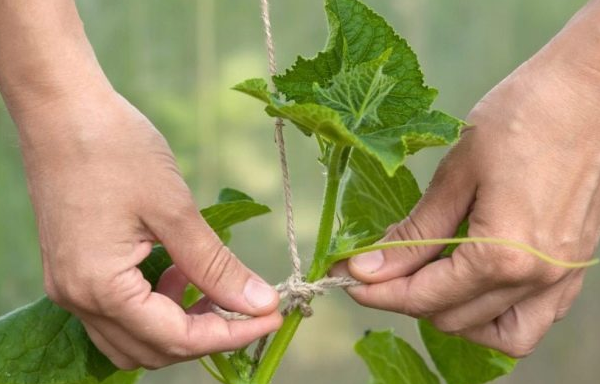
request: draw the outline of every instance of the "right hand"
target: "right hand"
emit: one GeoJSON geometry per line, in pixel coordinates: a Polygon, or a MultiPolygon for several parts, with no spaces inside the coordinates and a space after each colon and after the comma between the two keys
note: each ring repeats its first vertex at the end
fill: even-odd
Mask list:
{"type": "Polygon", "coordinates": [[[164,138],[141,113],[113,91],[86,90],[41,103],[37,102],[35,108],[11,111],[19,128],[29,188],[37,218],[43,259],[46,292],[53,301],[80,317],[93,342],[120,369],[156,368],[220,351],[237,349],[280,327],[282,319],[278,311],[278,295],[268,284],[242,264],[220,240],[199,214],[191,194],[180,173],[170,149],[164,138]],[[148,256],[155,241],[162,243],[173,258],[174,266],[163,274],[156,293],[152,291],[149,282],[144,279],[137,265],[148,256]],[[228,309],[256,316],[248,321],[226,321],[210,311],[208,298],[228,309]],[[185,312],[180,305],[183,290],[190,281],[208,297],[185,312]]]}

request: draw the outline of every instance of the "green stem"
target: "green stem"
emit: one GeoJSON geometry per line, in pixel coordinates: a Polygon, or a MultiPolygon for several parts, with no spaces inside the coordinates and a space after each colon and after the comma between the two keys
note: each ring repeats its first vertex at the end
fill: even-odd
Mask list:
{"type": "Polygon", "coordinates": [[[598,264],[600,260],[596,259],[582,262],[571,262],[557,259],[534,248],[529,245],[512,240],[499,238],[479,237],[470,237],[468,238],[447,238],[433,239],[417,240],[395,241],[375,244],[358,248],[352,250],[329,255],[327,259],[327,264],[332,265],[337,262],[360,254],[372,251],[401,247],[439,245],[474,243],[483,243],[501,245],[521,250],[533,255],[550,264],[561,267],[572,269],[585,268],[598,264]]]}
{"type": "Polygon", "coordinates": [[[337,205],[337,200],[339,189],[341,179],[345,171],[348,158],[348,148],[345,147],[335,146],[332,151],[328,166],[325,194],[323,202],[318,234],[312,263],[307,276],[307,281],[312,282],[321,278],[327,273],[327,257],[332,237],[337,205]]]}
{"type": "Polygon", "coordinates": [[[247,382],[241,379],[233,367],[224,355],[220,353],[216,353],[209,356],[225,380],[229,384],[248,384],[247,382]]]}
{"type": "MultiPolygon", "coordinates": [[[[324,277],[327,272],[327,257],[332,236],[335,217],[338,193],[341,179],[346,168],[349,148],[334,145],[329,159],[325,194],[313,260],[307,277],[307,281],[314,281],[324,277]]],[[[299,311],[295,310],[285,319],[283,325],[274,337],[256,371],[251,384],[269,384],[273,377],[281,361],[303,318],[299,311]]]]}

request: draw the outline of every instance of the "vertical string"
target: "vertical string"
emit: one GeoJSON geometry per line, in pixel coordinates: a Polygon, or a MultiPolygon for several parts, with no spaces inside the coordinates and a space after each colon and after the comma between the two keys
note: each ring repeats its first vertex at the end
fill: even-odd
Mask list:
{"type": "MultiPolygon", "coordinates": [[[[278,149],[283,182],[284,197],[286,220],[286,228],[290,258],[292,265],[292,274],[289,278],[296,282],[302,281],[301,260],[298,251],[296,235],[293,212],[293,206],[290,179],[286,153],[285,143],[283,135],[283,128],[284,124],[282,118],[277,118],[275,122],[275,139],[278,149]]],[[[264,26],[265,40],[267,51],[269,72],[271,77],[277,75],[277,67],[275,55],[275,48],[272,33],[269,0],[261,0],[262,19],[264,26]]],[[[276,87],[271,79],[272,86],[276,91],[276,87]]]]}
{"type": "MultiPolygon", "coordinates": [[[[293,284],[302,282],[301,260],[299,256],[298,251],[294,220],[291,187],[283,130],[284,124],[281,118],[275,119],[275,140],[278,148],[283,185],[286,220],[286,229],[290,258],[292,266],[292,272],[287,282],[293,284]]],[[[275,54],[275,47],[272,35],[272,31],[270,15],[270,6],[268,0],[261,0],[262,19],[264,27],[266,48],[267,48],[268,62],[269,72],[273,89],[277,91],[276,87],[271,78],[278,73],[275,54]]],[[[257,364],[260,361],[268,340],[268,335],[260,339],[254,353],[254,359],[257,364]]]]}

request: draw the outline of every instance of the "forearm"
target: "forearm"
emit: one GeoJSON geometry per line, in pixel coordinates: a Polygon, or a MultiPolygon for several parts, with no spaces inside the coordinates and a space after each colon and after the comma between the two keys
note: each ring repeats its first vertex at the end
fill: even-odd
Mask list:
{"type": "Polygon", "coordinates": [[[597,89],[600,82],[600,0],[591,0],[576,14],[572,18],[566,25],[534,59],[540,61],[558,64],[559,67],[566,67],[571,72],[576,71],[579,75],[583,86],[588,85],[597,89]]]}
{"type": "Polygon", "coordinates": [[[100,68],[93,51],[87,39],[73,0],[0,0],[0,90],[14,118],[25,111],[51,102],[74,92],[84,92],[91,87],[100,87],[111,88],[100,68]]]}

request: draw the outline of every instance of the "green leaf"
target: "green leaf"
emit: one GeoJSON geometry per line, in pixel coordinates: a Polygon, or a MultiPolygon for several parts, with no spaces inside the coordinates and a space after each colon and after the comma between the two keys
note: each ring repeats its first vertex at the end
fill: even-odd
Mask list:
{"type": "Polygon", "coordinates": [[[153,246],[152,253],[137,266],[142,272],[146,280],[152,285],[152,289],[155,289],[163,272],[173,264],[171,258],[164,247],[160,245],[153,246]]]}
{"type": "Polygon", "coordinates": [[[326,86],[334,75],[338,73],[341,68],[342,58],[334,51],[320,52],[314,59],[306,59],[299,56],[293,67],[285,72],[287,74],[273,77],[273,80],[278,90],[284,94],[291,100],[301,103],[315,103],[314,83],[322,86],[326,86]]]}
{"type": "Polygon", "coordinates": [[[231,188],[224,188],[220,190],[217,200],[217,204],[223,203],[227,203],[241,201],[249,201],[254,202],[254,200],[248,195],[238,190],[231,188]]]}
{"type": "Polygon", "coordinates": [[[433,111],[429,113],[420,113],[408,121],[405,125],[387,130],[377,132],[376,134],[385,136],[387,135],[394,136],[398,135],[392,131],[394,130],[401,132],[404,146],[408,154],[412,154],[426,147],[443,146],[451,144],[459,138],[462,126],[466,124],[462,121],[439,111],[433,111]]]}
{"type": "Polygon", "coordinates": [[[233,87],[233,89],[249,95],[267,103],[266,111],[271,116],[284,118],[291,121],[306,134],[316,133],[328,139],[333,142],[343,143],[345,145],[351,145],[357,140],[346,128],[342,121],[341,116],[335,111],[327,107],[311,103],[303,104],[298,104],[294,102],[286,102],[279,100],[275,95],[268,93],[266,81],[259,79],[250,79],[233,87]]]}
{"type": "Polygon", "coordinates": [[[326,7],[331,31],[330,44],[335,38],[336,46],[329,49],[337,51],[343,50],[345,64],[351,66],[377,59],[387,50],[393,50],[384,69],[384,74],[393,77],[399,82],[391,91],[384,104],[380,107],[379,115],[385,126],[403,125],[418,112],[428,110],[437,94],[437,90],[426,87],[423,82],[423,76],[416,55],[409,46],[405,39],[400,38],[385,19],[357,0],[327,0],[326,7]]]}
{"type": "Polygon", "coordinates": [[[323,103],[339,107],[342,114],[328,106],[310,103],[306,104],[298,104],[294,102],[283,102],[266,92],[266,82],[253,79],[237,85],[234,89],[253,96],[265,92],[259,99],[268,100],[266,110],[269,115],[288,119],[305,132],[315,133],[338,145],[351,146],[371,156],[382,164],[386,173],[391,177],[405,160],[406,155],[413,153],[426,146],[444,145],[452,142],[458,138],[462,122],[440,112],[422,113],[416,116],[405,125],[376,131],[360,135],[353,133],[344,122],[343,113],[347,122],[361,125],[363,120],[377,122],[377,107],[385,95],[387,80],[374,80],[380,72],[373,67],[365,66],[357,68],[365,80],[369,74],[372,80],[361,81],[362,87],[349,89],[348,84],[350,78],[359,76],[348,73],[336,77],[339,81],[327,90],[319,89],[323,103]],[[356,108],[360,109],[358,113],[351,112],[356,108]],[[380,86],[372,86],[375,82],[380,86]]]}
{"type": "Polygon", "coordinates": [[[400,166],[404,163],[406,156],[426,147],[431,147],[452,144],[459,136],[463,122],[438,111],[420,114],[402,126],[379,130],[358,136],[359,144],[354,146],[372,156],[380,162],[388,176],[392,176],[400,166]]]}
{"type": "Polygon", "coordinates": [[[298,104],[292,103],[278,105],[273,103],[266,108],[267,113],[272,116],[285,118],[291,121],[306,133],[315,133],[327,139],[332,142],[345,146],[352,146],[358,143],[357,137],[346,128],[339,113],[330,108],[316,104],[298,104]]]}
{"type": "Polygon", "coordinates": [[[360,355],[368,366],[372,376],[371,384],[439,384],[439,380],[435,374],[430,371],[423,359],[410,345],[403,340],[394,336],[393,331],[384,331],[382,332],[369,332],[356,344],[355,348],[356,352],[360,355]]]}
{"type": "MultiPolygon", "coordinates": [[[[88,337],[79,319],[50,301],[46,296],[29,305],[23,307],[0,318],[0,384],[23,384],[40,382],[46,384],[89,384],[108,383],[118,369],[98,351],[88,337]]],[[[154,287],[163,271],[172,264],[170,259],[162,247],[153,247],[151,255],[139,266],[144,276],[154,287]]],[[[129,381],[123,381],[124,384],[135,382],[132,375],[126,375],[129,381]]]]}
{"type": "Polygon", "coordinates": [[[421,196],[417,182],[409,170],[401,166],[395,173],[393,177],[389,177],[381,165],[370,157],[356,151],[351,154],[349,165],[350,170],[342,186],[339,210],[343,224],[342,232],[352,235],[360,235],[364,237],[373,237],[382,236],[389,225],[400,221],[408,215],[421,196]]]}
{"type": "Polygon", "coordinates": [[[201,214],[214,231],[218,233],[222,232],[232,226],[239,223],[270,212],[270,209],[265,205],[257,203],[251,198],[241,192],[231,189],[225,189],[221,191],[217,204],[201,210],[201,214]]]}
{"type": "Polygon", "coordinates": [[[268,86],[266,82],[262,79],[258,78],[252,78],[254,79],[249,79],[233,87],[232,89],[247,94],[264,102],[269,103],[271,95],[268,90],[268,86]]]}
{"type": "MultiPolygon", "coordinates": [[[[142,372],[121,372],[95,347],[87,335],[79,319],[50,301],[47,297],[0,317],[0,384],[28,384],[32,383],[57,384],[134,384],[142,372]]],[[[243,193],[232,189],[223,189],[220,194],[217,204],[202,210],[203,216],[212,228],[225,234],[230,226],[270,211],[268,207],[259,204],[243,193]]],[[[154,289],[161,275],[172,263],[170,256],[162,246],[156,245],[150,254],[138,267],[154,289]]]]}
{"type": "Polygon", "coordinates": [[[377,159],[390,177],[404,163],[406,156],[426,147],[450,144],[457,139],[463,122],[437,111],[427,112],[437,92],[425,86],[416,56],[404,39],[400,38],[383,18],[357,0],[326,0],[326,9],[329,22],[330,34],[326,50],[310,60],[300,58],[296,64],[283,75],[274,77],[274,82],[288,100],[283,100],[276,94],[269,93],[267,83],[258,79],[251,79],[233,88],[267,103],[266,111],[270,115],[290,120],[306,134],[316,133],[330,143],[343,146],[351,146],[377,159]]]}
{"type": "Polygon", "coordinates": [[[375,125],[382,124],[377,113],[379,107],[397,82],[394,78],[383,74],[383,67],[388,60],[391,52],[389,50],[376,60],[358,65],[347,71],[342,71],[333,77],[331,85],[325,89],[318,84],[314,84],[314,90],[319,104],[324,105],[338,112],[342,118],[343,123],[353,132],[364,124],[375,125]]]}
{"type": "Polygon", "coordinates": [[[377,59],[387,51],[392,50],[389,59],[383,70],[384,74],[393,77],[397,82],[386,99],[379,112],[384,125],[403,125],[418,112],[428,110],[438,92],[423,85],[423,78],[417,58],[405,40],[399,37],[385,19],[357,0],[327,0],[326,5],[330,34],[325,51],[320,53],[313,59],[299,58],[295,65],[283,75],[274,77],[274,81],[279,90],[286,95],[288,99],[303,103],[316,101],[313,85],[315,83],[324,88],[343,68],[348,68],[377,59]]]}
{"type": "Polygon", "coordinates": [[[518,361],[511,358],[498,351],[480,346],[457,336],[452,336],[441,332],[434,328],[428,321],[420,320],[419,325],[421,336],[438,370],[448,384],[480,384],[489,382],[500,376],[510,374],[518,361]]]}
{"type": "Polygon", "coordinates": [[[196,287],[192,284],[188,284],[186,287],[181,304],[183,308],[187,309],[196,304],[198,300],[203,296],[202,292],[196,287]]]}
{"type": "Polygon", "coordinates": [[[102,361],[93,361],[90,356],[98,357],[94,353],[94,347],[88,339],[81,323],[67,312],[56,306],[45,297],[36,302],[8,314],[0,318],[0,382],[7,384],[44,383],[78,383],[84,380],[97,379],[91,383],[98,383],[112,374],[114,369],[106,358],[102,361]]]}

